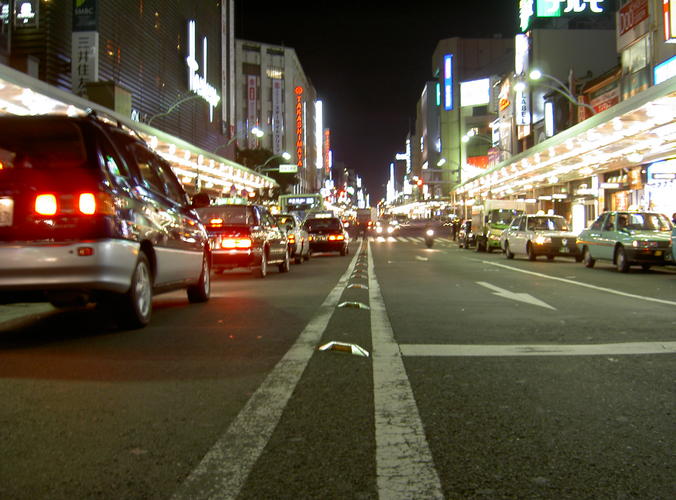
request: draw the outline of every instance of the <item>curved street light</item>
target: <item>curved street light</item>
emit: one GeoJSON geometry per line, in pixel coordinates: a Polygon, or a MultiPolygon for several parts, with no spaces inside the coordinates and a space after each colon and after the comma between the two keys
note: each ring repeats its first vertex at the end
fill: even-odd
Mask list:
{"type": "Polygon", "coordinates": [[[592,114],[596,114],[596,110],[588,103],[581,102],[573,96],[564,83],[554,76],[543,73],[539,69],[535,69],[530,72],[529,77],[530,80],[537,81],[541,85],[557,92],[576,106],[582,106],[588,108],[592,114]],[[538,81],[543,77],[554,81],[558,86],[549,85],[538,81]]]}
{"type": "Polygon", "coordinates": [[[278,168],[265,169],[264,167],[273,160],[279,158],[281,158],[287,161],[291,159],[291,155],[287,152],[283,152],[283,153],[278,155],[274,155],[269,158],[262,164],[255,167],[254,169],[256,172],[260,172],[268,170],[278,170],[278,168]]]}
{"type": "MultiPolygon", "coordinates": [[[[219,145],[214,149],[214,153],[218,152],[219,150],[227,147],[231,145],[241,134],[235,134],[227,143],[219,145]]],[[[257,127],[253,127],[250,131],[255,137],[260,138],[266,135],[264,131],[257,127]]]]}

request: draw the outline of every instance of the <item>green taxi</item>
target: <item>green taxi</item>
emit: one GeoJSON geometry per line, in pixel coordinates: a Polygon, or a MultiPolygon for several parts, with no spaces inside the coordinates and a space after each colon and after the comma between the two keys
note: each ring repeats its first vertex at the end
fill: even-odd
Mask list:
{"type": "Polygon", "coordinates": [[[660,213],[644,211],[610,211],[602,214],[587,228],[578,235],[576,243],[581,254],[584,265],[589,268],[593,267],[597,259],[612,262],[620,272],[628,272],[631,265],[640,265],[643,270],[647,270],[653,265],[665,265],[672,250],[671,245],[671,236],[672,224],[666,216],[660,213]]]}

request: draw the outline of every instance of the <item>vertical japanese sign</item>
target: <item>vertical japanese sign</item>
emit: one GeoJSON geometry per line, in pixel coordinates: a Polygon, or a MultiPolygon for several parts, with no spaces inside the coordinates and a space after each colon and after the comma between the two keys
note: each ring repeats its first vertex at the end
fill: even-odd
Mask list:
{"type": "Polygon", "coordinates": [[[257,116],[258,116],[257,109],[258,101],[257,97],[258,87],[258,77],[254,75],[247,75],[247,131],[248,145],[249,149],[255,149],[257,145],[257,139],[251,132],[252,128],[258,125],[257,116]]]}
{"type": "Polygon", "coordinates": [[[296,107],[295,106],[296,114],[296,142],[297,162],[299,169],[302,169],[304,165],[304,110],[302,97],[304,89],[300,86],[295,87],[296,107]]]}
{"type": "Polygon", "coordinates": [[[284,132],[283,113],[283,82],[279,79],[274,79],[272,82],[272,147],[273,154],[278,155],[283,152],[283,136],[284,132]]]}
{"type": "Polygon", "coordinates": [[[330,133],[330,129],[326,128],[325,127],[324,132],[323,150],[322,152],[324,157],[323,162],[324,168],[327,175],[331,174],[330,173],[331,167],[331,148],[330,133]]]}
{"type": "Polygon", "coordinates": [[[73,0],[72,25],[71,64],[71,86],[74,94],[83,95],[86,89],[86,83],[98,81],[99,66],[98,61],[99,48],[98,15],[97,0],[73,0]]]}

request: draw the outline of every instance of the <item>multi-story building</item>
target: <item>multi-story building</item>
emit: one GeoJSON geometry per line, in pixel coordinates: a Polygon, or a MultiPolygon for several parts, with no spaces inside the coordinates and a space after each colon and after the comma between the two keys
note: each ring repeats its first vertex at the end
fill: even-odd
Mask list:
{"type": "Polygon", "coordinates": [[[274,155],[291,154],[291,163],[297,164],[299,182],[294,188],[296,192],[318,192],[324,180],[323,152],[324,134],[321,105],[317,106],[317,95],[293,48],[237,39],[236,44],[236,88],[235,105],[236,141],[239,149],[269,149],[274,155]],[[256,126],[266,134],[259,138],[250,132],[256,126]]]}
{"type": "Polygon", "coordinates": [[[139,0],[78,1],[0,0],[0,100],[0,113],[41,113],[64,109],[81,113],[90,108],[107,115],[141,134],[173,164],[189,192],[207,188],[215,195],[252,193],[275,185],[273,180],[255,173],[217,154],[229,138],[234,88],[228,69],[234,62],[234,2],[185,2],[178,0],[139,0]]]}
{"type": "MultiPolygon", "coordinates": [[[[523,199],[538,209],[556,212],[570,218],[575,230],[581,230],[603,210],[636,207],[670,214],[676,211],[676,46],[676,3],[672,0],[626,0],[613,6],[613,2],[579,2],[579,9],[551,9],[552,2],[531,2],[530,8],[523,10],[523,32],[517,38],[517,54],[514,74],[503,82],[501,100],[512,103],[513,114],[501,116],[501,121],[512,120],[511,133],[517,135],[519,146],[517,154],[474,178],[466,179],[453,193],[459,205],[478,203],[488,197],[523,199]],[[536,67],[544,72],[544,80],[532,81],[536,67]],[[575,50],[562,50],[563,41],[575,50]],[[616,20],[613,32],[605,29],[616,20]]],[[[509,124],[501,123],[501,130],[510,128],[509,124]]]]}

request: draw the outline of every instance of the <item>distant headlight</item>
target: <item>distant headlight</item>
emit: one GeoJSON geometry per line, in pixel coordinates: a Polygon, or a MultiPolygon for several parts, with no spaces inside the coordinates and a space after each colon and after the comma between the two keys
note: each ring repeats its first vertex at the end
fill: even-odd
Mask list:
{"type": "Polygon", "coordinates": [[[376,228],[376,232],[380,234],[383,230],[382,226],[377,226],[376,228]]]}
{"type": "Polygon", "coordinates": [[[391,234],[393,233],[395,229],[393,227],[389,226],[388,225],[387,231],[390,235],[391,234]]]}
{"type": "Polygon", "coordinates": [[[539,245],[550,243],[552,241],[550,237],[541,236],[541,235],[535,238],[534,242],[539,245]]]}

